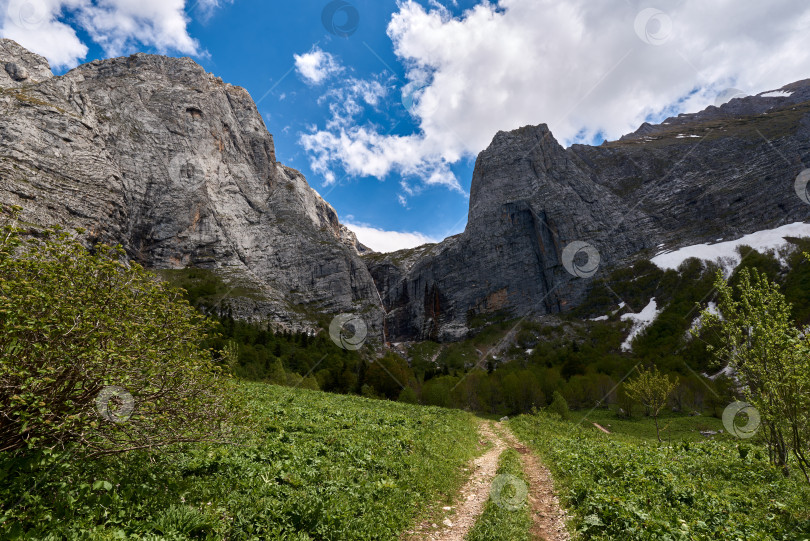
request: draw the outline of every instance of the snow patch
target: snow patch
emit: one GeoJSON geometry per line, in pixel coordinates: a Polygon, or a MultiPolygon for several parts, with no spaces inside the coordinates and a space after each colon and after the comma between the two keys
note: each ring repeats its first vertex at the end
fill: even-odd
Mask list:
{"type": "Polygon", "coordinates": [[[653,297],[645,308],[637,314],[630,313],[621,315],[621,320],[625,321],[629,320],[632,321],[632,327],[630,333],[621,346],[622,351],[631,351],[632,348],[631,343],[634,338],[650,325],[651,325],[660,313],[658,309],[655,297],[653,297]]]}
{"type": "Polygon", "coordinates": [[[784,237],[810,237],[810,223],[796,222],[775,229],[765,230],[747,235],[737,240],[713,244],[702,244],[685,247],[674,251],[670,251],[659,254],[652,258],[651,262],[663,270],[675,270],[686,260],[693,257],[707,261],[718,262],[728,277],[741,261],[741,257],[737,251],[738,246],[746,245],[762,253],[775,251],[782,264],[784,264],[778,253],[780,249],[789,245],[784,237]]]}
{"type": "Polygon", "coordinates": [[[588,320],[593,321],[605,321],[609,319],[609,316],[605,315],[594,318],[591,318],[588,320]]]}
{"type": "MultiPolygon", "coordinates": [[[[693,321],[691,325],[689,330],[685,333],[687,341],[692,338],[691,332],[702,327],[703,314],[701,312],[693,321]]],[[[717,316],[722,320],[722,315],[719,310],[715,302],[709,301],[707,304],[706,310],[710,313],[717,316]]]]}
{"type": "Polygon", "coordinates": [[[772,91],[763,93],[758,95],[760,97],[788,97],[792,95],[792,92],[780,90],[775,90],[777,91],[772,91]]]}

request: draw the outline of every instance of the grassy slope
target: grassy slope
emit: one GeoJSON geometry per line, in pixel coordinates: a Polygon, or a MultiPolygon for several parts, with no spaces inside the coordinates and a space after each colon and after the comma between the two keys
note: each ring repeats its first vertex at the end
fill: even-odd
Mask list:
{"type": "Polygon", "coordinates": [[[612,539],[635,540],[662,539],[673,540],[810,540],[810,488],[797,475],[788,480],[767,463],[767,452],[757,445],[742,444],[751,451],[743,459],[737,442],[722,438],[712,441],[683,441],[660,447],[633,422],[610,421],[617,432],[608,436],[587,425],[540,414],[520,416],[508,422],[516,435],[536,450],[554,474],[563,504],[575,515],[575,528],[581,532],[580,540],[603,540],[612,539]]]}
{"type": "Polygon", "coordinates": [[[50,533],[54,538],[111,539],[133,538],[148,539],[394,539],[415,522],[427,502],[450,501],[464,480],[461,468],[476,452],[477,436],[475,418],[464,412],[416,406],[251,383],[241,386],[250,399],[248,428],[234,445],[196,444],[175,453],[159,453],[150,457],[136,454],[90,462],[58,460],[49,475],[35,479],[18,464],[0,463],[0,521],[0,538],[38,539],[50,533]],[[38,485],[16,506],[20,495],[37,481],[38,485]]]}
{"type": "MultiPolygon", "coordinates": [[[[638,413],[631,418],[619,418],[614,410],[600,409],[572,411],[571,416],[572,421],[587,427],[597,423],[609,430],[616,438],[625,436],[650,441],[657,440],[655,425],[651,418],[638,415],[638,413]]],[[[684,441],[702,441],[706,440],[699,431],[716,431],[724,430],[722,420],[707,414],[694,417],[668,412],[662,412],[659,417],[659,422],[662,440],[667,443],[676,443],[684,441]]]]}

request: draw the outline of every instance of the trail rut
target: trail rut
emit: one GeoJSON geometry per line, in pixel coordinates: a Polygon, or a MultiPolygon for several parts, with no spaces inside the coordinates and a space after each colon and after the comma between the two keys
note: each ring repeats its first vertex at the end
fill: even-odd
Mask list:
{"type": "Polygon", "coordinates": [[[521,457],[522,466],[529,485],[528,501],[532,518],[531,539],[550,541],[569,541],[570,537],[565,527],[566,515],[560,506],[553,489],[553,483],[550,473],[535,455],[516,438],[506,426],[501,423],[483,422],[479,428],[482,441],[492,442],[492,448],[472,462],[472,474],[459,493],[456,506],[452,509],[442,523],[424,522],[405,535],[403,539],[410,541],[463,541],[483,512],[489,497],[492,482],[496,475],[499,458],[504,450],[511,447],[517,450],[521,457]]]}

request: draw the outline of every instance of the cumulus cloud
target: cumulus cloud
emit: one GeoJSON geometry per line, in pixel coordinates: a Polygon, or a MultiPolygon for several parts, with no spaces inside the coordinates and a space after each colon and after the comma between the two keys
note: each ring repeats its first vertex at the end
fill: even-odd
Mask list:
{"type": "Polygon", "coordinates": [[[364,224],[358,224],[343,222],[345,226],[355,233],[359,241],[363,244],[378,252],[386,253],[408,248],[416,247],[425,244],[438,242],[438,240],[417,232],[409,232],[387,231],[369,226],[364,224]]]}
{"type": "Polygon", "coordinates": [[[401,0],[387,28],[397,56],[407,69],[402,100],[419,126],[417,133],[389,135],[371,125],[334,125],[317,128],[302,138],[316,170],[323,171],[334,165],[342,166],[348,174],[384,177],[391,173],[419,175],[424,183],[458,187],[448,165],[484,149],[497,131],[546,122],[561,143],[588,142],[601,138],[614,139],[637,128],[643,121],[657,121],[668,115],[699,110],[711,104],[721,91],[731,86],[750,93],[773,89],[808,76],[810,49],[806,45],[806,29],[810,21],[810,4],[797,0],[777,0],[761,4],[721,0],[706,2],[693,0],[664,5],[665,11],[647,8],[647,4],[623,1],[597,2],[590,0],[506,0],[483,2],[456,18],[435,2],[426,7],[412,0],[401,0]]]}
{"type": "Polygon", "coordinates": [[[321,83],[329,77],[342,71],[342,67],[333,55],[322,50],[316,46],[310,51],[301,55],[294,55],[295,67],[300,76],[309,84],[316,85],[321,83]]]}
{"type": "MultiPolygon", "coordinates": [[[[187,32],[188,19],[185,13],[185,0],[0,0],[0,35],[14,40],[30,50],[44,56],[57,68],[75,67],[86,56],[88,49],[78,36],[75,29],[64,22],[69,18],[73,24],[83,29],[94,41],[100,45],[108,56],[117,56],[129,53],[141,46],[153,47],[162,53],[173,51],[196,56],[201,53],[199,45],[187,32]]],[[[224,0],[202,0],[197,7],[208,15],[224,0]]]]}

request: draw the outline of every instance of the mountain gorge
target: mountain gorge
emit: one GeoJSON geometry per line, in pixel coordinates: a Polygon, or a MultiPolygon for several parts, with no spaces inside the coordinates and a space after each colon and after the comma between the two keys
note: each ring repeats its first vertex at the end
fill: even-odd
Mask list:
{"type": "Polygon", "coordinates": [[[771,94],[739,98],[693,115],[682,115],[599,146],[574,145],[563,149],[544,124],[499,133],[477,159],[471,187],[469,218],[465,231],[440,243],[389,254],[371,253],[339,222],[335,211],[308,185],[302,174],[277,162],[273,140],[247,91],[212,76],[191,60],[140,54],[86,64],[58,77],[53,76],[46,60],[5,39],[0,44],[0,201],[24,207],[22,219],[33,226],[61,225],[84,228],[89,241],[121,243],[130,259],[153,269],[205,268],[216,272],[231,289],[219,300],[239,319],[268,320],[295,331],[317,327],[320,314],[360,313],[376,341],[456,340],[468,337],[475,316],[503,313],[516,317],[568,312],[582,303],[598,274],[649,259],[661,250],[717,241],[810,218],[810,206],[796,195],[795,177],[810,163],[810,80],[797,82],[771,94]]]}

